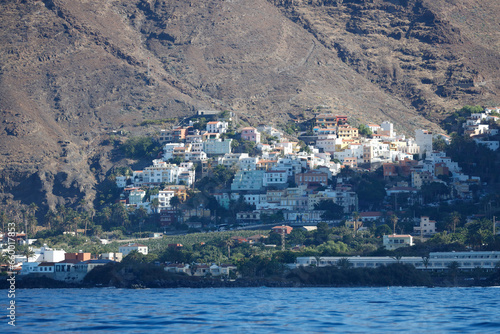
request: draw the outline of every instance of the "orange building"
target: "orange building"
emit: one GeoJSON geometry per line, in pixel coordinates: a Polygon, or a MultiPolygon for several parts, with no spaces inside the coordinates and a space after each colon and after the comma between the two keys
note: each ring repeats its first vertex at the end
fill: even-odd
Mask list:
{"type": "Polygon", "coordinates": [[[82,261],[87,261],[91,259],[91,253],[85,253],[81,252],[83,253],[65,253],[65,261],[71,260],[82,261]]]}
{"type": "Polygon", "coordinates": [[[289,234],[290,234],[293,229],[292,227],[284,225],[285,226],[276,226],[272,228],[272,231],[276,233],[280,234],[284,233],[288,235],[289,234]]]}

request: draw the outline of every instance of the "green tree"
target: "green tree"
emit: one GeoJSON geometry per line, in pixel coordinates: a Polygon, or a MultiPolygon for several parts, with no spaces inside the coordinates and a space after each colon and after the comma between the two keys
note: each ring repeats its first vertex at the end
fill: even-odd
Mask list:
{"type": "Polygon", "coordinates": [[[150,137],[131,137],[123,144],[121,148],[123,152],[128,158],[137,159],[142,159],[149,158],[158,154],[161,149],[161,145],[150,137]]]}
{"type": "Polygon", "coordinates": [[[338,260],[336,264],[337,267],[343,270],[347,270],[347,269],[351,268],[352,264],[349,259],[345,258],[342,258],[338,260]]]}
{"type": "Polygon", "coordinates": [[[126,228],[128,228],[130,224],[130,221],[128,212],[126,208],[123,204],[124,203],[116,203],[112,205],[111,210],[111,215],[110,220],[111,226],[115,226],[113,227],[120,226],[126,228]]]}
{"type": "Polygon", "coordinates": [[[423,197],[425,202],[429,203],[439,201],[443,196],[448,195],[449,195],[450,191],[446,184],[439,182],[432,182],[428,184],[424,184],[421,189],[422,195],[423,197]]]}
{"type": "Polygon", "coordinates": [[[329,236],[333,233],[332,228],[330,228],[328,224],[324,222],[321,222],[317,224],[317,229],[314,233],[314,238],[316,246],[317,245],[321,244],[329,240],[329,236]]]}
{"type": "Polygon", "coordinates": [[[478,220],[467,223],[465,226],[467,233],[466,240],[467,244],[474,248],[480,248],[484,245],[493,240],[491,228],[492,224],[490,220],[486,219],[483,219],[478,221],[478,220]]]}
{"type": "Polygon", "coordinates": [[[426,256],[423,256],[422,258],[422,262],[425,268],[426,269],[427,269],[430,263],[430,258],[426,256]]]}
{"type": "Polygon", "coordinates": [[[173,208],[177,208],[178,204],[179,206],[181,202],[178,196],[173,196],[170,200],[170,206],[175,207],[173,208]]]}
{"type": "Polygon", "coordinates": [[[304,231],[298,228],[294,228],[291,232],[287,237],[287,241],[289,245],[303,245],[306,239],[306,231],[304,231]]]}
{"type": "Polygon", "coordinates": [[[30,246],[26,244],[26,245],[17,246],[17,252],[23,256],[24,256],[27,258],[27,262],[29,262],[31,257],[34,256],[35,253],[30,246]]]}
{"type": "Polygon", "coordinates": [[[375,231],[375,236],[377,237],[381,237],[384,235],[388,235],[392,234],[392,230],[391,229],[387,224],[383,224],[383,225],[378,226],[375,231]]]}
{"type": "Polygon", "coordinates": [[[152,199],[150,205],[152,209],[153,212],[156,213],[157,213],[160,203],[158,198],[157,197],[152,199]]]}
{"type": "Polygon", "coordinates": [[[344,208],[341,206],[335,203],[331,200],[322,200],[315,206],[315,210],[323,210],[325,211],[322,216],[322,219],[329,220],[334,220],[341,219],[344,213],[344,208]]]}
{"type": "Polygon", "coordinates": [[[372,130],[370,128],[363,124],[360,124],[358,128],[358,133],[363,136],[367,137],[371,137],[373,134],[372,130]]]}
{"type": "Polygon", "coordinates": [[[434,139],[432,144],[433,150],[440,151],[444,152],[448,146],[445,141],[442,137],[438,137],[434,139]]]}
{"type": "Polygon", "coordinates": [[[359,206],[366,209],[370,209],[374,207],[380,207],[383,201],[386,196],[385,186],[383,181],[374,176],[363,175],[362,179],[358,183],[355,190],[358,196],[359,206]]]}

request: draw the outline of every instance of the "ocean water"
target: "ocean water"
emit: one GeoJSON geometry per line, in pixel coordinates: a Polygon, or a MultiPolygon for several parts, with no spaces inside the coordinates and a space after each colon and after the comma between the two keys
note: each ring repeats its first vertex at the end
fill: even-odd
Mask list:
{"type": "Polygon", "coordinates": [[[93,289],[25,289],[16,291],[16,328],[9,326],[6,319],[8,298],[6,290],[0,290],[0,299],[4,315],[0,333],[83,333],[87,332],[108,333],[311,333],[423,333],[500,333],[500,288],[405,288],[401,287],[379,288],[261,288],[171,289],[148,289],[134,290],[109,288],[93,289]]]}

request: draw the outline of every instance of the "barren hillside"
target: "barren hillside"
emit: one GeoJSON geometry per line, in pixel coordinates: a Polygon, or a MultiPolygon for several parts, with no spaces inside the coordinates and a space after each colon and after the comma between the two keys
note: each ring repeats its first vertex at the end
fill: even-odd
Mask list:
{"type": "Polygon", "coordinates": [[[398,130],[410,132],[417,127],[438,128],[434,123],[446,112],[464,104],[497,103],[499,88],[499,10],[497,1],[426,1],[299,1],[230,1],[78,0],[8,1],[0,3],[0,112],[2,116],[0,130],[0,187],[3,197],[51,206],[93,199],[96,185],[113,165],[109,146],[100,145],[112,129],[125,129],[136,135],[145,129],[135,126],[143,120],[189,115],[199,108],[231,109],[250,123],[268,122],[278,124],[289,116],[323,104],[358,121],[393,121],[398,130]]]}

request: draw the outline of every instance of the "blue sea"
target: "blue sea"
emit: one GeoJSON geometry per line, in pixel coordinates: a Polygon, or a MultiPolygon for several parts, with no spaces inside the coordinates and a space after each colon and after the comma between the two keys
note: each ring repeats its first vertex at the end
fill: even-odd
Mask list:
{"type": "Polygon", "coordinates": [[[360,333],[500,333],[500,288],[405,288],[401,287],[379,288],[261,288],[169,289],[147,289],[135,290],[108,288],[92,289],[25,289],[16,291],[16,328],[7,325],[7,290],[0,290],[4,322],[0,326],[1,333],[187,333],[360,333]]]}

